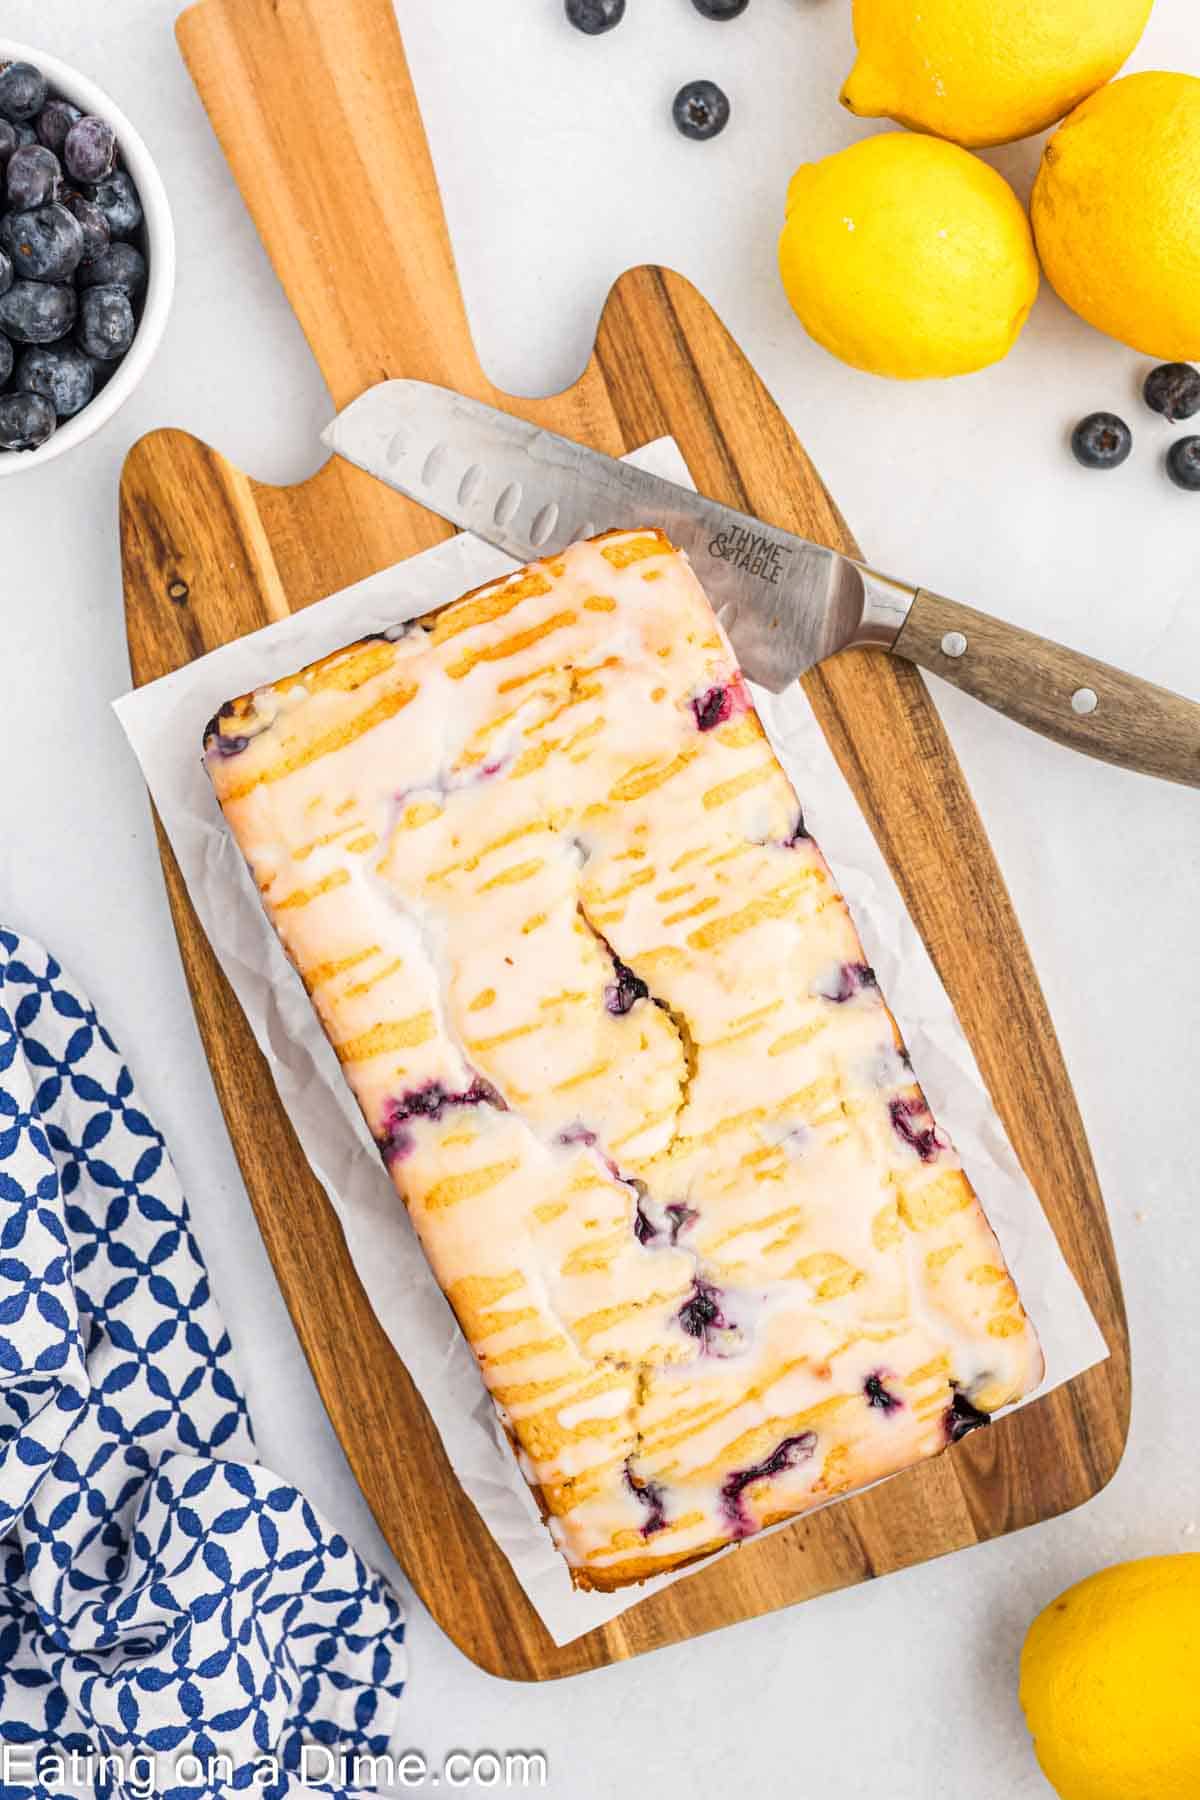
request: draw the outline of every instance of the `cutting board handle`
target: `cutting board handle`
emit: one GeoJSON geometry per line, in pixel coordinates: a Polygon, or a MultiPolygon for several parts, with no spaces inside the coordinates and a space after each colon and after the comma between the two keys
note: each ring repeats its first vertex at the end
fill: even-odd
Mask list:
{"type": "Polygon", "coordinates": [[[487,399],[493,396],[475,354],[435,175],[392,0],[201,0],[177,20],[178,43],[254,221],[339,409],[369,385],[388,377],[421,378],[487,399]]]}

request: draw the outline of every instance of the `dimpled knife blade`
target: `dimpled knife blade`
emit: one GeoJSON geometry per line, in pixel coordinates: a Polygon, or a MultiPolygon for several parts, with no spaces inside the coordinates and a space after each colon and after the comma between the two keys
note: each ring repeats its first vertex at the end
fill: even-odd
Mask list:
{"type": "Polygon", "coordinates": [[[904,622],[916,590],[876,575],[852,559],[773,527],[663,479],[449,390],[411,380],[389,380],[368,390],[338,415],[321,436],[330,449],[437,514],[524,562],[555,554],[577,540],[608,530],[657,526],[686,552],[751,680],[777,692],[823,658],[859,643],[891,648],[904,622]]]}

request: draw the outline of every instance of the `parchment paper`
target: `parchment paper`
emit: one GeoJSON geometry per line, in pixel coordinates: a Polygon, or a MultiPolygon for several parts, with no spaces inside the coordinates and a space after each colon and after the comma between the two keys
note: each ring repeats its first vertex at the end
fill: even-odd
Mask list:
{"type": "MultiPolygon", "coordinates": [[[[461,536],[232,644],[118,701],[114,707],[141,765],[198,915],[249,1020],[307,1156],[338,1213],[357,1271],[378,1317],[430,1409],[454,1469],[557,1645],[569,1642],[693,1571],[658,1578],[614,1596],[576,1593],[504,1439],[475,1362],[431,1273],[306,994],[266,919],[249,872],[222,818],[200,758],[203,727],[227,699],[288,674],[370,632],[419,615],[517,566],[472,537],[461,536]]],[[[764,726],[798,791],[809,828],[833,866],[932,1108],[956,1144],[996,1232],[1044,1347],[1047,1365],[1043,1394],[1108,1356],[1107,1346],[987,1096],[967,1042],[876,843],[799,688],[782,696],[754,692],[764,726]]],[[[663,440],[630,459],[681,483],[692,485],[674,440],[663,440]]],[[[407,1454],[399,1426],[393,1454],[407,1454]]]]}

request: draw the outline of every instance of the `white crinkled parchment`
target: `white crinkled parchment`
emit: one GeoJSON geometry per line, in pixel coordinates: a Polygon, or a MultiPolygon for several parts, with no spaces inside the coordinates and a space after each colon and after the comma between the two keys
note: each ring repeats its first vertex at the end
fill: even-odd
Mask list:
{"type": "MultiPolygon", "coordinates": [[[[576,1592],[503,1436],[475,1361],[441,1294],[309,1000],[268,922],[242,855],[225,826],[200,757],[204,726],[229,698],[280,678],[360,637],[428,611],[515,567],[505,555],[468,536],[462,536],[217,651],[117,701],[115,709],[137,756],[196,910],[271,1068],[280,1096],[307,1156],[338,1214],[356,1268],[372,1306],[430,1410],[455,1471],[555,1642],[562,1645],[615,1617],[688,1570],[610,1596],[576,1592]]],[[[802,801],[806,822],[835,872],[934,1113],[950,1133],[997,1234],[1046,1353],[1045,1393],[1106,1357],[1108,1348],[987,1095],[968,1044],[876,842],[798,686],[781,697],[754,691],[764,725],[802,801]]],[[[691,486],[677,445],[664,439],[630,460],[691,486]]]]}

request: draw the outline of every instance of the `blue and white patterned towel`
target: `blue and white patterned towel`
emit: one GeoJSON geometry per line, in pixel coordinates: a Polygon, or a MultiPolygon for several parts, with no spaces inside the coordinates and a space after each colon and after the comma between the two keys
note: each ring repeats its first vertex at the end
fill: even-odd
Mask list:
{"type": "Polygon", "coordinates": [[[303,1744],[321,1745],[346,1758],[386,1753],[395,1723],[405,1664],[402,1615],[390,1591],[294,1489],[259,1465],[226,1334],[189,1226],[187,1207],[160,1134],[138,1105],[130,1074],[87,1000],[41,947],[0,928],[0,1555],[0,1793],[13,1800],[61,1791],[60,1766],[89,1755],[99,1794],[144,1793],[148,1757],[159,1756],[156,1792],[165,1795],[297,1793],[303,1744]],[[24,1776],[39,1755],[46,1779],[24,1776]]]}

